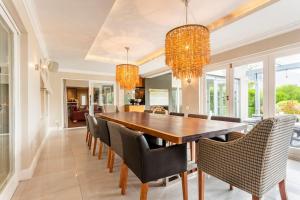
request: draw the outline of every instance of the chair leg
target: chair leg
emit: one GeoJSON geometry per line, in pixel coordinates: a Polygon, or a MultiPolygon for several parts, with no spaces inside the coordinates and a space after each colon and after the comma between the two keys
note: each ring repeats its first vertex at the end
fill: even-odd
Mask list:
{"type": "Polygon", "coordinates": [[[94,142],[92,155],[95,156],[97,143],[97,139],[98,138],[94,137],[94,142]]]}
{"type": "Polygon", "coordinates": [[[281,194],[281,200],[287,200],[288,199],[287,196],[285,182],[285,180],[282,180],[279,184],[280,196],[281,194]]]}
{"type": "Polygon", "coordinates": [[[121,194],[124,195],[126,194],[127,185],[128,173],[128,168],[124,162],[122,165],[122,179],[121,183],[122,181],[121,186],[121,194]]]}
{"type": "Polygon", "coordinates": [[[198,169],[198,195],[199,195],[198,199],[200,200],[204,200],[205,186],[205,176],[204,172],[198,169]]]}
{"type": "Polygon", "coordinates": [[[140,196],[140,200],[147,200],[148,186],[148,184],[146,183],[142,183],[141,186],[140,196]]]}
{"type": "Polygon", "coordinates": [[[107,168],[111,167],[110,166],[111,154],[111,149],[112,148],[108,147],[108,151],[107,160],[107,168]]]}
{"type": "Polygon", "coordinates": [[[89,138],[89,143],[88,147],[89,145],[89,150],[91,150],[92,137],[93,137],[90,133],[89,138]]]}
{"type": "Polygon", "coordinates": [[[124,165],[124,161],[122,161],[120,172],[119,186],[119,188],[122,188],[123,174],[123,170],[124,172],[123,168],[125,164],[124,165]]]}
{"type": "Polygon", "coordinates": [[[232,191],[233,190],[233,186],[231,184],[229,190],[232,191]]]}
{"type": "Polygon", "coordinates": [[[111,150],[111,156],[110,161],[109,172],[112,173],[113,172],[114,162],[115,156],[115,152],[111,150]]]}
{"type": "Polygon", "coordinates": [[[252,200],[260,200],[260,198],[256,196],[252,195],[252,200]]]}
{"type": "Polygon", "coordinates": [[[89,132],[87,130],[86,137],[86,144],[88,142],[89,132]]]}
{"type": "Polygon", "coordinates": [[[188,192],[187,177],[187,172],[184,172],[180,174],[182,181],[182,188],[183,196],[183,200],[188,200],[188,192]]]}
{"type": "Polygon", "coordinates": [[[102,154],[103,142],[102,144],[101,140],[98,141],[100,141],[99,148],[98,156],[98,160],[101,160],[102,158],[102,154]]]}

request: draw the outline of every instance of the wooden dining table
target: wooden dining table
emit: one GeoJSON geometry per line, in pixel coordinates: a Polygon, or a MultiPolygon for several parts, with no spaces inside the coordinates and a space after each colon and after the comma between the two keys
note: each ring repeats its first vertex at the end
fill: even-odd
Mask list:
{"type": "Polygon", "coordinates": [[[202,138],[211,138],[229,133],[229,132],[245,130],[247,127],[247,125],[243,123],[228,122],[185,117],[166,115],[155,114],[139,112],[119,112],[117,113],[98,113],[95,117],[100,117],[109,121],[112,121],[123,125],[131,129],[147,133],[148,134],[176,144],[180,144],[185,143],[196,141],[202,138]]]}

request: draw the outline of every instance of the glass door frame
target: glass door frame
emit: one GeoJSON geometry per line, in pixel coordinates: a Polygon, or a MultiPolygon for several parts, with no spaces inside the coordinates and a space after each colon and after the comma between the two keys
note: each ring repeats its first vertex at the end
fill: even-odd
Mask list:
{"type": "Polygon", "coordinates": [[[19,178],[19,174],[21,170],[21,159],[20,155],[21,149],[21,117],[20,84],[21,84],[20,79],[20,58],[21,60],[20,51],[20,37],[21,33],[13,19],[9,14],[9,12],[2,1],[0,1],[0,15],[12,33],[12,43],[11,60],[12,62],[9,71],[9,102],[10,106],[9,111],[9,132],[11,135],[10,147],[11,163],[12,167],[9,178],[6,183],[4,187],[0,192],[0,199],[10,199],[14,192],[18,184],[19,178]]]}
{"type": "Polygon", "coordinates": [[[226,78],[225,76],[226,84],[226,97],[227,115],[225,116],[229,116],[229,88],[230,84],[228,80],[230,67],[227,63],[222,64],[221,62],[220,64],[210,65],[209,67],[205,67],[203,70],[203,75],[200,79],[200,92],[201,96],[200,98],[200,102],[205,102],[201,104],[200,105],[200,113],[206,114],[209,115],[207,108],[207,94],[206,90],[207,88],[206,79],[207,73],[214,71],[223,70],[227,71],[226,72],[226,78]]]}
{"type": "Polygon", "coordinates": [[[234,117],[234,69],[241,66],[254,63],[262,62],[263,64],[263,117],[265,118],[269,116],[269,106],[267,106],[269,101],[269,90],[268,81],[269,83],[268,72],[269,68],[268,61],[268,57],[264,56],[260,56],[258,57],[250,58],[239,61],[233,62],[230,64],[229,71],[229,77],[228,75],[229,83],[229,116],[234,117]]]}
{"type": "Polygon", "coordinates": [[[92,105],[94,97],[94,94],[93,90],[94,92],[93,88],[94,90],[93,84],[98,84],[96,83],[103,84],[109,84],[113,85],[114,89],[113,93],[114,97],[114,105],[118,106],[117,105],[117,93],[119,93],[119,89],[117,89],[117,85],[115,81],[105,81],[93,80],[89,80],[89,95],[88,99],[90,107],[89,105],[89,111],[90,115],[94,115],[94,107],[92,105]]]}

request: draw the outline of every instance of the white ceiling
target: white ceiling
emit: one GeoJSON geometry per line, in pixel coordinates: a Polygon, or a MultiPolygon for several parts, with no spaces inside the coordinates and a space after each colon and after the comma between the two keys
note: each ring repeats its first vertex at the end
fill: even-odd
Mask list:
{"type": "MultiPolygon", "coordinates": [[[[164,46],[165,35],[167,31],[176,26],[184,24],[184,6],[181,0],[100,0],[90,0],[86,1],[78,0],[33,0],[41,31],[46,43],[50,58],[59,62],[60,68],[67,71],[82,71],[104,73],[115,73],[115,63],[124,62],[125,58],[124,46],[130,46],[130,61],[135,62],[150,53],[164,46]]],[[[298,28],[300,24],[300,0],[282,0],[213,32],[211,38],[212,54],[233,48],[287,31],[298,28]]],[[[191,0],[190,7],[189,23],[207,24],[229,13],[235,8],[250,0],[191,0]]],[[[147,73],[165,66],[164,61],[164,55],[141,67],[141,73],[147,73]]]]}
{"type": "Polygon", "coordinates": [[[113,73],[114,64],[105,64],[94,61],[86,61],[85,57],[89,49],[102,26],[112,7],[115,1],[113,0],[33,0],[34,6],[32,9],[36,12],[42,34],[46,44],[49,56],[52,59],[59,62],[59,66],[60,70],[75,71],[99,72],[104,73],[113,73]]]}

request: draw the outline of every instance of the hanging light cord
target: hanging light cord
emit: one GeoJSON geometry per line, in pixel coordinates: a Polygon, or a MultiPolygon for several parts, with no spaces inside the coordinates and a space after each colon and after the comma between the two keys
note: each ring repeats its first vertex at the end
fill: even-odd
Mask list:
{"type": "Polygon", "coordinates": [[[127,66],[128,64],[128,57],[129,47],[125,47],[127,54],[127,66]]]}
{"type": "Polygon", "coordinates": [[[185,5],[186,17],[186,25],[188,22],[188,1],[190,0],[183,0],[185,1],[185,5]]]}

